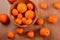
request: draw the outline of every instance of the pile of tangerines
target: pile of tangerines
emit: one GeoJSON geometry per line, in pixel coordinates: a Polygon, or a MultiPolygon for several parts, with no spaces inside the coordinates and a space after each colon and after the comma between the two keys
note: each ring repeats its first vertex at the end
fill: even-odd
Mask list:
{"type": "MultiPolygon", "coordinates": [[[[17,24],[22,25],[20,24],[24,24],[28,25],[32,23],[35,16],[35,12],[34,9],[33,11],[34,7],[32,3],[24,4],[26,3],[19,3],[17,6],[17,8],[14,8],[11,12],[11,13],[15,18],[15,20],[14,20],[17,24]]],[[[45,28],[41,28],[39,32],[40,35],[44,37],[48,37],[50,34],[50,30],[48,28],[44,27],[45,28]]],[[[1,14],[0,15],[0,22],[4,24],[8,23],[9,22],[9,18],[7,14],[3,13],[1,14]]],[[[48,22],[52,24],[56,23],[57,21],[57,17],[55,16],[49,16],[48,18],[48,22]]],[[[22,28],[16,28],[16,33],[20,35],[22,35],[24,33],[24,29],[22,28]]],[[[34,31],[29,31],[28,33],[27,31],[27,36],[30,38],[34,38],[35,34],[34,31]]],[[[44,20],[42,18],[38,18],[36,22],[38,25],[43,25],[44,24],[44,20]]],[[[12,32],[8,32],[7,34],[8,38],[12,38],[11,39],[15,37],[15,34],[12,32]]],[[[46,9],[47,8],[47,4],[46,3],[42,3],[41,6],[41,8],[46,9]]],[[[60,3],[55,3],[54,6],[55,8],[60,9],[60,3]]],[[[9,2],[13,3],[15,1],[13,0],[9,0],[9,2]]]]}
{"type": "Polygon", "coordinates": [[[23,24],[29,25],[30,23],[31,25],[35,16],[35,13],[33,9],[35,9],[32,7],[34,7],[32,3],[26,3],[28,4],[23,3],[19,3],[18,5],[17,3],[17,7],[13,9],[12,8],[11,15],[12,15],[16,18],[14,20],[15,22],[16,23],[20,25],[23,24]]]}

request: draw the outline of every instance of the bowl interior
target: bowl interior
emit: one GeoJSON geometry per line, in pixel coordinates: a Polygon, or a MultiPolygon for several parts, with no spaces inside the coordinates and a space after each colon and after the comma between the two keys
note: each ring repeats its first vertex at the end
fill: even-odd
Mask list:
{"type": "Polygon", "coordinates": [[[24,4],[31,3],[32,3],[34,7],[33,11],[35,12],[35,18],[33,19],[33,23],[30,25],[32,25],[36,22],[38,14],[38,11],[36,6],[32,1],[24,0],[18,0],[20,1],[16,1],[11,7],[10,12],[10,17],[13,23],[20,27],[27,27],[27,25],[19,25],[14,22],[15,18],[11,13],[12,9],[17,8],[17,4],[22,3],[26,3],[24,4]]]}

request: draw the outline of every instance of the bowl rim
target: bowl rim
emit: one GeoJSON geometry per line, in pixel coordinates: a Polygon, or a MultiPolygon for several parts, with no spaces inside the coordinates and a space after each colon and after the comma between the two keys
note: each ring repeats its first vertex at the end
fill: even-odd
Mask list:
{"type": "Polygon", "coordinates": [[[30,25],[25,25],[27,24],[23,25],[20,25],[14,22],[14,21],[11,14],[11,10],[13,9],[15,5],[19,3],[19,1],[14,2],[11,7],[10,10],[10,14],[9,12],[10,16],[9,19],[10,17],[10,19],[16,26],[21,27],[25,27],[33,25],[36,21],[38,17],[39,12],[38,9],[37,4],[36,6],[35,2],[29,0],[30,3],[31,1],[34,5],[35,7],[34,11],[35,9],[35,17],[33,21],[30,25]]]}

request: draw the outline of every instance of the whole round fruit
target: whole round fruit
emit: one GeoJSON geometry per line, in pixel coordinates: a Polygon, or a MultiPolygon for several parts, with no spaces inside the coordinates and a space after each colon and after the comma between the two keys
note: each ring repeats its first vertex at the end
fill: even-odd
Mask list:
{"type": "Polygon", "coordinates": [[[12,12],[12,13],[13,16],[17,16],[18,14],[18,10],[17,9],[13,9],[12,12]]]}
{"type": "Polygon", "coordinates": [[[27,34],[28,37],[30,38],[34,38],[34,32],[33,31],[29,31],[27,34]]]}
{"type": "Polygon", "coordinates": [[[13,32],[8,32],[7,34],[8,38],[13,39],[14,37],[15,36],[13,32]]]}
{"type": "Polygon", "coordinates": [[[26,12],[27,8],[26,4],[22,3],[19,3],[17,6],[17,10],[21,13],[22,13],[26,12]]]}
{"type": "Polygon", "coordinates": [[[10,3],[14,3],[16,0],[8,0],[10,3]]]}
{"type": "Polygon", "coordinates": [[[26,21],[26,25],[28,25],[32,24],[33,20],[31,19],[27,19],[26,21]]]}
{"type": "Polygon", "coordinates": [[[33,4],[32,3],[28,3],[27,6],[28,9],[31,10],[33,9],[33,4]]]}
{"type": "Polygon", "coordinates": [[[57,22],[57,17],[55,16],[49,16],[48,21],[49,22],[53,24],[57,22]]]}
{"type": "Polygon", "coordinates": [[[22,24],[22,20],[20,18],[16,18],[15,20],[16,24],[21,25],[22,24]]]}
{"type": "Polygon", "coordinates": [[[3,13],[4,14],[0,14],[0,22],[4,24],[8,23],[9,21],[8,15],[3,13]]]}
{"type": "Polygon", "coordinates": [[[38,26],[39,25],[43,25],[44,22],[42,18],[38,18],[37,21],[38,26]]]}
{"type": "Polygon", "coordinates": [[[16,28],[17,35],[18,34],[20,35],[23,34],[24,30],[23,28],[16,28]]]}
{"type": "Polygon", "coordinates": [[[36,16],[35,15],[34,11],[30,10],[29,10],[25,13],[25,17],[28,18],[32,19],[36,16]]]}
{"type": "Polygon", "coordinates": [[[50,34],[50,30],[47,28],[45,27],[40,30],[40,35],[44,37],[48,37],[50,34]]]}

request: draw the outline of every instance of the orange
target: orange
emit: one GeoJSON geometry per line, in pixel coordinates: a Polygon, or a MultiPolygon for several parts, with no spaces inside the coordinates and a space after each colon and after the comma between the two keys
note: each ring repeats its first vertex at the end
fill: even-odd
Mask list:
{"type": "Polygon", "coordinates": [[[7,14],[2,13],[1,15],[0,13],[0,22],[5,24],[8,23],[9,19],[7,14]]]}
{"type": "Polygon", "coordinates": [[[8,38],[13,39],[14,37],[15,36],[13,32],[8,32],[7,34],[8,38]]]}
{"type": "MultiPolygon", "coordinates": [[[[1,23],[1,18],[0,21],[1,23]]],[[[0,15],[1,17],[1,13],[0,15]]]]}
{"type": "Polygon", "coordinates": [[[21,13],[23,13],[27,11],[27,7],[25,3],[19,3],[17,6],[17,10],[21,13]]]}
{"type": "Polygon", "coordinates": [[[42,18],[38,18],[37,21],[38,26],[39,25],[43,25],[44,22],[42,18]]]}
{"type": "Polygon", "coordinates": [[[48,28],[44,27],[45,28],[41,28],[40,33],[40,35],[44,37],[48,37],[50,34],[50,30],[48,28]]]}
{"type": "Polygon", "coordinates": [[[17,28],[16,31],[18,34],[23,34],[24,29],[22,28],[17,28]]]}
{"type": "Polygon", "coordinates": [[[33,31],[29,31],[27,34],[28,37],[30,38],[34,38],[34,32],[33,31]]]}
{"type": "Polygon", "coordinates": [[[31,19],[27,19],[26,21],[26,25],[28,25],[32,24],[33,20],[31,19]]]}
{"type": "Polygon", "coordinates": [[[51,16],[48,18],[48,22],[52,23],[53,24],[57,22],[57,17],[55,16],[51,16]]]}
{"type": "Polygon", "coordinates": [[[12,13],[13,16],[17,16],[18,14],[18,10],[17,9],[13,9],[12,12],[12,13]]]}
{"type": "Polygon", "coordinates": [[[33,4],[32,3],[28,3],[27,6],[28,9],[31,10],[33,9],[33,4]]]}
{"type": "Polygon", "coordinates": [[[26,20],[27,20],[24,16],[22,19],[23,24],[26,24],[26,20]]]}
{"type": "Polygon", "coordinates": [[[60,2],[56,2],[55,4],[54,2],[54,6],[56,9],[60,9],[60,2]]]}
{"type": "Polygon", "coordinates": [[[8,0],[10,3],[14,3],[16,0],[8,0]]]}
{"type": "Polygon", "coordinates": [[[40,6],[42,9],[47,9],[48,6],[46,2],[42,2],[40,6]]]}
{"type": "Polygon", "coordinates": [[[20,18],[16,18],[15,21],[16,23],[20,25],[21,23],[22,25],[22,20],[20,18]]]}
{"type": "Polygon", "coordinates": [[[20,12],[17,16],[17,18],[20,18],[20,20],[23,16],[20,12]]]}
{"type": "Polygon", "coordinates": [[[25,17],[28,18],[32,19],[36,16],[35,15],[34,11],[30,10],[29,10],[25,13],[25,17]]]}

